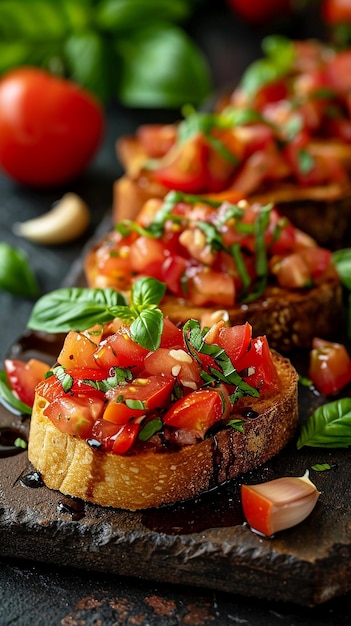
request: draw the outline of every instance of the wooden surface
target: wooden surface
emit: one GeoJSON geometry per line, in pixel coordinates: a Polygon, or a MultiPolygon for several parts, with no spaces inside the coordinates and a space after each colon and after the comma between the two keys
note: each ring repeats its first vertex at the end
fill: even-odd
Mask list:
{"type": "MultiPolygon", "coordinates": [[[[314,606],[346,593],[351,589],[351,501],[350,496],[351,456],[349,450],[297,449],[293,441],[282,453],[258,470],[244,477],[245,482],[257,482],[285,475],[302,476],[307,468],[321,495],[316,507],[308,519],[296,527],[277,534],[274,538],[267,539],[254,534],[244,522],[240,502],[240,480],[234,481],[196,500],[170,507],[133,513],[99,507],[68,498],[35,483],[35,488],[25,484],[32,469],[28,463],[26,452],[0,458],[0,555],[126,576],[135,576],[147,580],[202,587],[247,596],[314,606]],[[317,472],[310,468],[313,464],[326,462],[333,466],[330,471],[317,472]]],[[[55,353],[57,343],[41,343],[30,335],[12,349],[26,358],[46,349],[55,353]]],[[[324,399],[305,388],[300,388],[300,412],[302,421],[324,399]]],[[[28,422],[1,407],[1,423],[26,435],[28,422]]]]}

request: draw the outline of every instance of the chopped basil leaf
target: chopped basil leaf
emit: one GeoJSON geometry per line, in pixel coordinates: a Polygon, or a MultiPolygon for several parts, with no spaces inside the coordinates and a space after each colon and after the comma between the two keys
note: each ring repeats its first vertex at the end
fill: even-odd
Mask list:
{"type": "Polygon", "coordinates": [[[65,368],[61,366],[58,366],[52,369],[53,373],[57,379],[58,379],[62,386],[64,393],[69,392],[73,385],[73,377],[69,374],[66,373],[65,368]]]}
{"type": "Polygon", "coordinates": [[[311,466],[314,471],[323,472],[323,471],[327,471],[332,469],[332,466],[328,463],[324,463],[322,464],[316,464],[312,466],[311,466]]]}
{"type": "Polygon", "coordinates": [[[143,426],[138,435],[138,438],[142,441],[146,441],[150,439],[154,434],[162,430],[163,426],[163,424],[161,418],[157,417],[149,421],[143,426]]]}
{"type": "Polygon", "coordinates": [[[243,434],[244,434],[244,421],[236,418],[228,421],[227,424],[229,426],[243,434]]]}

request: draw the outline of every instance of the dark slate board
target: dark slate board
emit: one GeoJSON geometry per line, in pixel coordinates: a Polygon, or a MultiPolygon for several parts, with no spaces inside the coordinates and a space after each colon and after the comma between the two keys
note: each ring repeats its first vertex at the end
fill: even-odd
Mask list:
{"type": "MultiPolygon", "coordinates": [[[[240,478],[195,500],[174,506],[133,513],[114,509],[106,509],[63,496],[34,481],[35,488],[25,485],[32,472],[25,451],[11,457],[0,451],[0,555],[77,568],[134,577],[165,583],[184,584],[247,596],[295,603],[300,605],[313,606],[342,595],[351,589],[351,500],[350,496],[351,454],[348,450],[303,449],[298,452],[294,441],[283,452],[258,470],[245,476],[245,482],[257,482],[285,475],[302,476],[307,468],[321,495],[312,515],[304,522],[269,539],[254,534],[244,522],[240,502],[240,478]],[[310,468],[313,464],[326,462],[332,466],[331,471],[317,472],[310,468]]],[[[27,358],[47,351],[56,354],[62,338],[28,335],[12,348],[13,354],[27,358]]],[[[326,399],[300,387],[300,414],[302,420],[326,399]]],[[[0,424],[27,436],[28,422],[0,407],[0,424]]]]}

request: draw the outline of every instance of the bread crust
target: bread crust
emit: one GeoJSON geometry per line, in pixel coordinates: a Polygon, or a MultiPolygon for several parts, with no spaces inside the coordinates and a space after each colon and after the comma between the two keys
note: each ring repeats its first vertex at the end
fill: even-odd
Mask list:
{"type": "Polygon", "coordinates": [[[151,449],[123,456],[94,449],[86,441],[61,432],[43,413],[48,401],[36,395],[32,416],[28,450],[29,460],[40,473],[46,485],[65,494],[104,506],[134,510],[156,507],[192,498],[261,465],[281,451],[293,437],[298,424],[297,374],[290,361],[277,353],[272,354],[279,374],[280,386],[279,393],[261,398],[243,398],[236,404],[233,416],[244,420],[244,434],[230,427],[196,444],[184,446],[174,451],[155,451],[151,449]],[[242,416],[249,408],[259,413],[255,419],[242,416]]]}

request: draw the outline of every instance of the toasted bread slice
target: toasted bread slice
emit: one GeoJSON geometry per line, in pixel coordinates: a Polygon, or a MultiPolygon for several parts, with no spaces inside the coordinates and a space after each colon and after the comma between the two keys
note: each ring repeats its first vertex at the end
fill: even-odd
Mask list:
{"type": "Polygon", "coordinates": [[[222,430],[198,443],[183,446],[173,451],[147,450],[124,455],[115,454],[94,449],[84,440],[62,432],[42,413],[48,402],[37,394],[32,414],[28,452],[30,461],[41,474],[44,482],[51,489],[104,506],[134,510],[160,506],[192,498],[244,473],[264,463],[283,449],[293,437],[297,427],[298,419],[297,384],[298,376],[290,361],[275,352],[273,358],[279,377],[279,392],[258,398],[245,397],[236,402],[233,417],[244,421],[243,433],[230,427],[222,430]],[[246,417],[254,411],[255,418],[246,417]]]}

